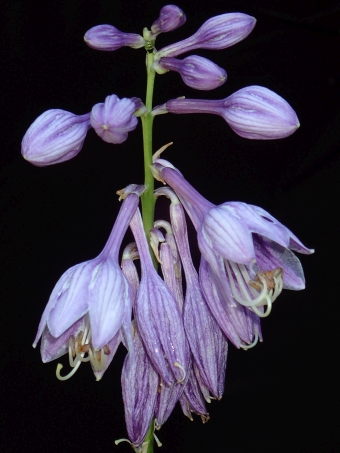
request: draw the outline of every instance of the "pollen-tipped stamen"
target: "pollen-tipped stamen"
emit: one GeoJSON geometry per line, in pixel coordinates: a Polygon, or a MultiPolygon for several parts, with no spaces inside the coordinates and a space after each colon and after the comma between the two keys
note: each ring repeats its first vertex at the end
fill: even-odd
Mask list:
{"type": "Polygon", "coordinates": [[[232,292],[236,301],[249,308],[260,317],[266,317],[270,314],[273,303],[281,292],[283,285],[282,277],[283,273],[282,269],[278,268],[271,271],[264,272],[258,272],[254,280],[251,280],[247,270],[244,265],[225,260],[225,265],[229,279],[232,292]],[[258,309],[264,306],[268,306],[265,312],[258,309]],[[236,286],[234,278],[235,278],[238,286],[238,289],[236,286]]]}
{"type": "Polygon", "coordinates": [[[182,370],[183,374],[182,378],[181,379],[177,381],[177,385],[179,383],[183,383],[186,377],[186,372],[183,366],[178,363],[179,362],[174,362],[174,366],[180,368],[182,370]]]}
{"type": "Polygon", "coordinates": [[[95,371],[102,371],[105,369],[107,361],[107,356],[111,353],[108,344],[99,350],[94,349],[91,340],[92,333],[89,320],[87,318],[84,332],[80,331],[76,338],[72,335],[69,340],[69,364],[73,369],[65,376],[60,376],[60,371],[64,366],[60,364],[57,365],[56,375],[58,379],[63,381],[72,377],[82,362],[91,362],[95,371]],[[85,357],[86,352],[88,355],[85,357]]]}

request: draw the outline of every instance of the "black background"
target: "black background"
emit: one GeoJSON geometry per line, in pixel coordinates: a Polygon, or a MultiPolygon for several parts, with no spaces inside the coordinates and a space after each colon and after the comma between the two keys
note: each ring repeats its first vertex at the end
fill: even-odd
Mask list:
{"type": "MultiPolygon", "coordinates": [[[[248,141],[235,135],[221,117],[205,115],[166,115],[156,118],[154,128],[154,150],[170,141],[175,142],[165,155],[203,195],[216,204],[234,199],[261,206],[285,224],[308,246],[316,249],[315,256],[301,256],[308,286],[301,292],[284,291],[263,323],[264,342],[247,352],[230,347],[224,398],[208,407],[212,419],[203,426],[197,416],[192,423],[177,408],[158,434],[163,444],[162,453],[197,451],[260,452],[336,452],[339,448],[335,435],[338,406],[336,372],[338,359],[339,251],[338,245],[339,167],[339,58],[340,8],[335,1],[302,2],[269,0],[246,1],[189,0],[177,3],[187,14],[187,23],[175,32],[162,35],[156,40],[158,48],[189,36],[212,15],[239,11],[257,17],[257,25],[247,40],[222,51],[194,51],[199,55],[208,57],[228,71],[228,83],[212,92],[197,92],[184,85],[178,73],[170,73],[156,78],[154,106],[177,96],[220,99],[247,85],[264,85],[282,96],[295,108],[302,127],[288,139],[274,141],[248,141]]],[[[131,452],[128,444],[114,445],[114,440],[126,436],[120,382],[124,351],[122,346],[101,382],[96,383],[89,366],[83,365],[72,379],[62,383],[55,378],[56,362],[41,364],[39,351],[31,348],[41,314],[54,284],[68,267],[98,255],[105,243],[119,208],[116,191],[131,183],[143,183],[140,124],[123,145],[110,145],[103,142],[90,130],[80,155],[71,161],[46,168],[37,168],[24,161],[20,154],[20,142],[29,125],[46,109],[59,108],[79,114],[85,113],[109,94],[144,97],[145,88],[144,51],[125,48],[112,52],[97,52],[83,43],[83,34],[94,25],[109,23],[124,31],[139,33],[157,18],[164,1],[153,2],[84,0],[34,1],[14,0],[5,4],[1,12],[1,66],[4,79],[1,84],[2,111],[0,185],[2,231],[1,239],[1,416],[4,433],[1,438],[2,452],[131,452]]],[[[165,204],[158,209],[161,216],[167,210],[165,204]]],[[[194,232],[191,227],[190,234],[195,248],[194,232]]],[[[197,262],[197,248],[192,251],[197,262]]]]}

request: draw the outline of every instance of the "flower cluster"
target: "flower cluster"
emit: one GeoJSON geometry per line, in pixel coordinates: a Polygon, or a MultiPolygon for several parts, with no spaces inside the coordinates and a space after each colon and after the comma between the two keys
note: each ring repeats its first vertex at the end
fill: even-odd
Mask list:
{"type": "Polygon", "coordinates": [[[82,148],[87,132],[91,127],[106,143],[121,144],[137,126],[138,118],[142,118],[146,161],[144,185],[131,185],[117,192],[123,202],[109,238],[103,250],[96,258],[74,266],[64,273],[53,290],[40,322],[33,346],[41,339],[41,355],[44,363],[68,354],[71,372],[61,375],[62,364],[58,364],[56,373],[59,380],[69,379],[83,362],[90,362],[97,381],[101,379],[121,342],[128,350],[122,372],[122,388],[129,441],[136,452],[147,452],[150,439],[146,437],[151,424],[154,430],[162,427],[178,401],[186,417],[192,418],[192,413],[198,414],[204,423],[210,418],[205,404],[222,397],[229,341],[238,348],[249,349],[262,339],[260,319],[270,314],[273,303],[284,289],[300,290],[305,287],[304,274],[299,260],[293,252],[309,254],[314,251],[306,248],[292,232],[262,208],[240,202],[228,202],[216,206],[198,193],[172,164],[159,157],[167,145],[151,156],[151,134],[154,115],[165,114],[208,113],[221,116],[236,134],[248,139],[276,139],[290,136],[300,125],[294,110],[283,98],[266,88],[259,86],[245,87],[221,100],[210,100],[177,98],[153,108],[151,104],[154,75],[174,71],[178,72],[187,86],[199,90],[213,90],[227,81],[227,72],[208,59],[195,55],[179,60],[177,56],[195,49],[224,49],[237,43],[249,35],[256,23],[254,18],[242,13],[223,14],[209,19],[189,38],[156,51],[155,40],[159,34],[175,30],[186,22],[185,13],[175,5],[167,5],[161,9],[159,17],[142,35],[121,32],[110,24],[92,27],[85,35],[85,43],[95,50],[114,51],[124,46],[147,50],[148,95],[145,104],[137,97],[120,99],[114,94],[107,96],[104,102],[93,106],[90,112],[79,116],[62,110],[52,109],[39,116],[26,132],[22,142],[22,156],[34,165],[45,166],[63,162],[75,157],[82,148]],[[197,242],[201,255],[200,270],[195,270],[189,246],[185,211],[197,231],[197,242]],[[154,220],[153,215],[155,202],[161,195],[170,199],[169,220],[154,220]],[[119,251],[129,225],[136,241],[125,247],[119,265],[119,251]],[[168,185],[154,190],[154,179],[168,185]],[[143,200],[143,213],[138,209],[141,195],[143,200]]]}

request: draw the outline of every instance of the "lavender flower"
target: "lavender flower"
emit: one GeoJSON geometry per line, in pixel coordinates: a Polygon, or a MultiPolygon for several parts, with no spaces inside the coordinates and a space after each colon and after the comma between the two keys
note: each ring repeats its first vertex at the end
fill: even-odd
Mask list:
{"type": "Polygon", "coordinates": [[[125,189],[126,199],[123,203],[109,238],[103,250],[97,258],[74,266],[64,273],[56,285],[42,316],[33,346],[35,347],[42,334],[41,355],[44,362],[57,358],[69,351],[70,364],[74,369],[65,377],[59,376],[62,365],[58,365],[57,372],[57,377],[62,380],[70,378],[82,362],[90,360],[95,372],[104,372],[108,365],[107,357],[115,351],[120,341],[119,331],[123,327],[125,344],[131,349],[131,323],[132,294],[131,289],[118,264],[118,253],[121,242],[131,219],[138,206],[140,194],[144,191],[144,186],[131,185],[125,189]],[[89,357],[83,358],[87,352],[89,357]]]}
{"type": "Polygon", "coordinates": [[[120,99],[115,95],[106,96],[105,103],[100,103],[93,106],[91,113],[91,125],[99,136],[107,143],[119,144],[124,142],[127,138],[128,132],[136,128],[138,121],[134,114],[136,107],[135,102],[127,98],[120,99]]]}
{"type": "Polygon", "coordinates": [[[261,208],[239,202],[228,202],[216,207],[202,197],[183,177],[171,164],[159,159],[154,162],[154,175],[171,186],[181,200],[189,215],[193,220],[198,233],[198,243],[201,253],[208,263],[212,272],[214,281],[222,298],[235,306],[239,303],[261,317],[269,315],[273,303],[281,292],[283,288],[297,290],[304,289],[305,283],[301,263],[291,250],[306,254],[312,254],[313,250],[306,248],[292,232],[261,208]],[[265,305],[267,310],[262,310],[265,305]]]}
{"type": "Polygon", "coordinates": [[[220,392],[218,376],[225,367],[227,355],[227,342],[223,335],[221,330],[212,316],[204,298],[199,283],[197,273],[192,262],[188,240],[187,227],[183,208],[178,199],[171,189],[167,188],[160,188],[155,191],[156,196],[164,195],[170,198],[171,202],[170,209],[170,216],[173,229],[186,278],[186,292],[183,313],[183,320],[185,330],[193,357],[203,381],[210,391],[219,400],[222,396],[220,392]]]}
{"type": "Polygon", "coordinates": [[[24,159],[37,166],[48,166],[66,161],[76,156],[80,151],[83,145],[87,132],[90,127],[90,113],[79,116],[67,111],[56,109],[51,109],[40,115],[32,124],[27,131],[23,138],[21,148],[21,152],[24,159]]]}
{"type": "Polygon", "coordinates": [[[222,116],[232,129],[239,135],[245,138],[263,140],[284,138],[294,133],[300,126],[299,121],[295,112],[287,102],[281,97],[267,88],[256,86],[250,86],[240,90],[223,100],[201,100],[180,98],[171,100],[166,103],[166,109],[171,113],[181,114],[190,113],[208,113],[222,116]]]}
{"type": "Polygon", "coordinates": [[[156,53],[155,60],[164,57],[174,57],[198,48],[218,50],[229,47],[246,38],[254,28],[257,19],[242,13],[230,13],[213,17],[205,22],[194,35],[184,40],[165,47],[156,53]]]}
{"type": "Polygon", "coordinates": [[[186,17],[183,11],[178,7],[174,5],[166,5],[160,10],[160,14],[158,19],[152,24],[151,29],[152,34],[153,34],[155,38],[158,34],[172,31],[178,28],[183,25],[186,21],[186,17]]]}
{"type": "Polygon", "coordinates": [[[114,51],[124,46],[127,46],[136,49],[140,48],[145,46],[145,41],[143,37],[137,34],[129,33],[125,33],[120,31],[112,25],[103,24],[93,27],[86,32],[84,39],[87,45],[92,48],[97,50],[108,51],[114,51]]]}
{"type": "Polygon", "coordinates": [[[193,55],[181,60],[171,57],[164,57],[154,64],[154,68],[158,73],[162,73],[166,70],[179,72],[185,84],[192,88],[199,90],[212,90],[224,84],[227,79],[227,74],[225,70],[216,65],[216,64],[205,58],[193,55]]]}
{"type": "Polygon", "coordinates": [[[152,262],[147,243],[139,210],[137,210],[130,224],[131,229],[136,240],[141,262],[142,274],[134,310],[141,336],[149,357],[154,367],[166,385],[170,386],[175,379],[179,384],[185,382],[189,359],[189,353],[180,310],[174,297],[164,282],[156,272],[152,262]]]}
{"type": "Polygon", "coordinates": [[[154,414],[158,392],[159,378],[152,365],[146,353],[137,325],[134,323],[134,335],[133,339],[134,353],[132,356],[128,353],[123,366],[121,379],[125,413],[125,417],[128,434],[131,443],[136,451],[142,451],[142,446],[146,436],[149,426],[154,414]]]}

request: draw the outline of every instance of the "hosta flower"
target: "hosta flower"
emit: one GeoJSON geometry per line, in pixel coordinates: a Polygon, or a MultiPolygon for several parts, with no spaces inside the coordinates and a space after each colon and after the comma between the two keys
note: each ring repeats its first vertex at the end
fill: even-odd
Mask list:
{"type": "Polygon", "coordinates": [[[305,288],[305,283],[302,266],[292,250],[306,254],[312,254],[313,250],[306,248],[293,233],[262,208],[239,202],[228,202],[218,206],[213,205],[201,196],[172,165],[160,159],[154,161],[154,176],[170,185],[182,202],[189,215],[192,219],[198,233],[198,245],[203,256],[209,264],[212,273],[211,277],[223,300],[237,307],[238,303],[247,308],[260,317],[267,316],[270,312],[273,303],[283,288],[297,290],[305,288]]]}
{"type": "Polygon", "coordinates": [[[99,136],[106,142],[115,144],[119,144],[123,142],[127,139],[128,133],[136,128],[138,121],[134,114],[136,107],[135,102],[130,99],[126,98],[119,99],[116,95],[111,95],[106,97],[105,102],[96,104],[92,109],[91,114],[91,125],[99,136]]]}
{"type": "Polygon", "coordinates": [[[144,347],[137,325],[134,323],[134,334],[133,338],[134,352],[132,356],[128,353],[124,362],[121,379],[126,423],[129,438],[132,445],[136,451],[142,451],[142,446],[146,436],[151,421],[153,417],[158,394],[159,378],[150,361],[144,347]]]}
{"type": "Polygon", "coordinates": [[[166,5],[160,10],[160,14],[158,19],[152,24],[151,29],[152,34],[155,36],[163,32],[163,33],[172,31],[178,28],[183,25],[186,21],[186,17],[183,11],[178,7],[174,5],[166,5]]]}
{"type": "Polygon", "coordinates": [[[65,377],[60,376],[61,365],[58,365],[57,377],[63,380],[71,377],[83,361],[90,361],[98,380],[106,369],[121,339],[119,331],[122,329],[125,344],[131,348],[131,327],[132,291],[118,264],[118,254],[120,245],[129,223],[137,208],[139,201],[139,196],[143,191],[143,186],[129,186],[124,190],[127,197],[123,203],[109,238],[102,252],[96,258],[74,266],[65,272],[57,283],[42,316],[34,343],[34,348],[42,335],[41,352],[44,363],[59,357],[68,351],[70,364],[74,369],[65,377]]]}
{"type": "Polygon", "coordinates": [[[207,113],[222,116],[235,133],[245,138],[263,140],[284,138],[292,134],[299,128],[300,124],[297,115],[290,105],[281,97],[272,91],[266,88],[258,86],[250,86],[240,90],[223,100],[210,100],[188,99],[180,98],[171,100],[166,103],[166,109],[171,113],[179,114],[194,113],[207,113]]]}
{"type": "Polygon", "coordinates": [[[254,28],[256,22],[255,18],[242,13],[229,13],[213,17],[205,22],[194,35],[182,41],[172,44],[161,49],[156,53],[155,58],[158,59],[162,57],[174,57],[198,48],[218,50],[229,47],[246,38],[254,28]]]}
{"type": "Polygon", "coordinates": [[[83,145],[87,132],[90,127],[90,114],[78,115],[59,109],[51,109],[40,115],[32,124],[27,131],[22,140],[21,149],[22,156],[31,163],[37,166],[48,166],[66,161],[76,156],[80,151],[83,145]]]}
{"type": "Polygon", "coordinates": [[[134,311],[136,319],[143,342],[151,362],[165,384],[169,386],[176,381],[180,386],[185,381],[189,360],[189,353],[185,335],[181,313],[175,298],[154,268],[147,243],[139,210],[137,210],[130,224],[131,229],[137,245],[141,263],[141,279],[138,290],[134,311]]]}
{"type": "Polygon", "coordinates": [[[170,216],[174,234],[183,266],[186,282],[186,290],[183,314],[183,318],[184,326],[192,355],[204,383],[212,394],[219,399],[223,396],[219,385],[219,375],[225,370],[227,355],[227,343],[220,328],[211,314],[202,293],[197,274],[192,261],[189,247],[187,229],[184,211],[182,206],[178,199],[171,189],[167,188],[160,188],[155,191],[156,196],[163,195],[169,197],[171,201],[170,210],[170,216]]]}
{"type": "Polygon", "coordinates": [[[163,70],[179,72],[185,84],[192,88],[199,90],[212,90],[224,84],[227,79],[227,74],[225,70],[216,65],[216,64],[205,58],[193,55],[180,60],[172,57],[164,57],[155,63],[154,69],[159,73],[166,72],[163,70]]]}
{"type": "Polygon", "coordinates": [[[84,39],[87,45],[92,48],[97,50],[108,51],[114,51],[124,46],[127,46],[136,49],[140,48],[145,46],[145,41],[143,37],[137,34],[131,33],[125,33],[120,31],[112,25],[103,24],[93,27],[86,32],[84,39]]]}

